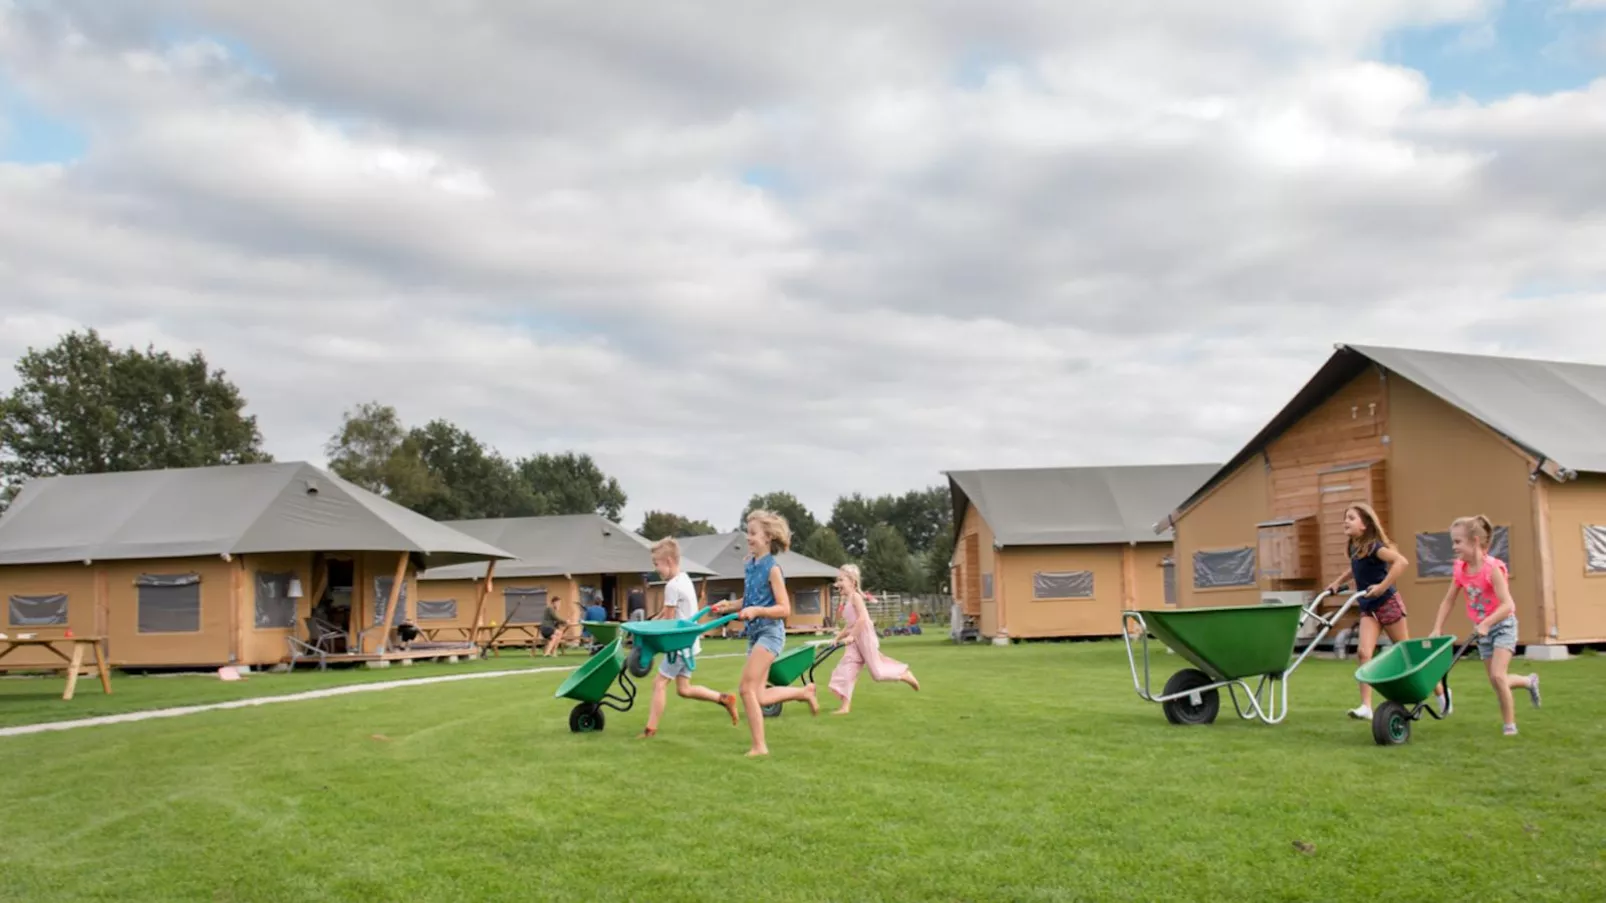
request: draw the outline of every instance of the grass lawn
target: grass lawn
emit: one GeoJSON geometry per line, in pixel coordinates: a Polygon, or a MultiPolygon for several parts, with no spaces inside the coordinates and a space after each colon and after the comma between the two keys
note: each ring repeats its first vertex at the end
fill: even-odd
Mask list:
{"type": "MultiPolygon", "coordinates": [[[[862,681],[854,716],[812,719],[797,705],[769,723],[771,758],[746,761],[747,727],[732,728],[716,706],[673,699],[659,738],[636,742],[647,699],[594,735],[569,734],[566,702],[551,698],[558,673],[473,681],[0,740],[0,796],[9,802],[0,835],[0,899],[24,901],[587,900],[1047,900],[1236,901],[1598,899],[1606,878],[1606,660],[1596,656],[1543,666],[1544,710],[1519,700],[1520,737],[1501,737],[1495,703],[1476,660],[1457,667],[1457,712],[1449,721],[1420,723],[1406,747],[1375,747],[1367,725],[1343,717],[1355,701],[1351,662],[1309,662],[1293,681],[1289,721],[1275,727],[1225,720],[1208,727],[1170,727],[1158,707],[1135,697],[1119,643],[977,647],[921,638],[886,640],[886,650],[916,666],[924,691],[862,681]]],[[[698,675],[713,686],[733,687],[740,660],[705,660],[698,675]]],[[[1162,655],[1160,680],[1177,660],[1162,655]]]]}

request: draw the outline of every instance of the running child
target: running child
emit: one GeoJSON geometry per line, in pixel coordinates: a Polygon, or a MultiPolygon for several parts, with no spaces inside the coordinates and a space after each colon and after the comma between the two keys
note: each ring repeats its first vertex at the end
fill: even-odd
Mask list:
{"type": "MultiPolygon", "coordinates": [[[[1351,574],[1339,576],[1328,585],[1327,592],[1335,592],[1349,577],[1358,592],[1365,593],[1357,605],[1360,609],[1358,659],[1362,665],[1372,660],[1381,634],[1386,632],[1393,643],[1409,640],[1406,608],[1395,584],[1409,566],[1409,562],[1389,539],[1372,505],[1357,503],[1347,508],[1343,516],[1351,574]]],[[[1349,712],[1350,717],[1362,720],[1372,719],[1372,686],[1360,683],[1361,705],[1349,712]]],[[[1439,709],[1448,715],[1448,704],[1440,684],[1439,709]]]]}
{"type": "Polygon", "coordinates": [[[766,687],[770,664],[782,653],[785,641],[785,618],[790,614],[791,606],[782,571],[774,557],[790,547],[790,529],[784,518],[771,512],[756,509],[748,515],[746,525],[748,552],[742,598],[719,603],[713,609],[719,615],[739,610],[739,619],[746,623],[748,650],[739,689],[752,735],[752,746],[747,755],[751,757],[768,755],[762,706],[789,701],[806,701],[815,716],[819,710],[814,683],[803,687],[766,687]]]}
{"type": "Polygon", "coordinates": [[[1467,613],[1478,637],[1479,652],[1500,705],[1504,735],[1517,735],[1512,690],[1519,687],[1526,689],[1535,708],[1540,706],[1539,676],[1535,673],[1522,677],[1510,675],[1508,669],[1517,645],[1518,625],[1505,562],[1489,554],[1493,530],[1487,516],[1460,517],[1451,524],[1452,547],[1456,557],[1452,583],[1437,612],[1433,634],[1439,635],[1456,596],[1464,591],[1467,596],[1467,613]]]}
{"type": "MultiPolygon", "coordinates": [[[[734,694],[725,694],[690,683],[696,660],[701,651],[700,636],[689,651],[679,653],[673,663],[667,657],[661,662],[654,680],[653,693],[647,725],[637,739],[654,737],[666,704],[668,684],[674,681],[679,697],[717,703],[725,707],[734,727],[738,722],[737,703],[734,694]]],[[[657,618],[677,618],[689,620],[695,617],[699,609],[695,589],[689,576],[682,571],[680,546],[674,538],[665,538],[655,544],[651,551],[654,568],[665,580],[663,607],[657,618]]]]}
{"type": "Polygon", "coordinates": [[[872,678],[879,682],[902,682],[919,691],[919,683],[909,666],[884,655],[880,650],[879,639],[868,613],[860,586],[861,574],[859,566],[849,563],[840,568],[835,586],[843,597],[842,626],[833,641],[846,647],[830,678],[828,688],[841,699],[841,706],[831,714],[844,715],[849,713],[855,685],[861,669],[868,668],[872,678]]]}

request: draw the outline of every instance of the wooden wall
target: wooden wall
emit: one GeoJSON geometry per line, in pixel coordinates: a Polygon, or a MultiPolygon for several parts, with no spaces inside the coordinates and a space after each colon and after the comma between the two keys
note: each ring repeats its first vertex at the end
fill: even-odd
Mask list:
{"type": "Polygon", "coordinates": [[[999,625],[996,600],[998,580],[995,571],[994,533],[973,505],[968,505],[959,532],[955,555],[958,564],[954,584],[955,595],[965,613],[980,619],[980,629],[983,636],[990,637],[995,636],[999,625]],[[984,574],[994,574],[994,597],[984,598],[982,578],[984,574]]]}
{"type": "Polygon", "coordinates": [[[1259,603],[1259,587],[1196,589],[1193,577],[1194,552],[1258,546],[1257,525],[1269,519],[1270,474],[1263,459],[1257,455],[1212,489],[1205,497],[1179,519],[1175,529],[1174,552],[1177,570],[1178,607],[1222,606],[1259,603]]]}
{"type": "Polygon", "coordinates": [[[1170,543],[1147,543],[1139,546],[1119,545],[1009,547],[997,552],[998,586],[1003,597],[1006,621],[1001,625],[1011,638],[1095,637],[1119,635],[1121,628],[1121,612],[1128,607],[1159,607],[1164,604],[1163,573],[1159,563],[1171,551],[1170,543]],[[1034,574],[1041,572],[1064,572],[1091,571],[1094,579],[1093,598],[1034,599],[1034,574]]]}
{"type": "Polygon", "coordinates": [[[1584,474],[1574,481],[1558,484],[1546,480],[1544,491],[1549,515],[1549,531],[1558,639],[1562,642],[1606,642],[1606,574],[1587,572],[1583,526],[1606,526],[1606,475],[1584,474]]]}

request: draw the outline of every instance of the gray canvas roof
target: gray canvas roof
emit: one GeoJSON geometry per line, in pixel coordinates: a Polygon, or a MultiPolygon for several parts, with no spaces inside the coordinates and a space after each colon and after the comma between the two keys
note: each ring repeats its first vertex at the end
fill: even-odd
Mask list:
{"type": "MultiPolygon", "coordinates": [[[[645,574],[653,572],[649,540],[596,514],[452,521],[446,525],[512,552],[512,560],[497,563],[496,578],[601,574],[645,574]]],[[[418,576],[422,580],[476,579],[484,576],[487,566],[483,563],[432,569],[418,576]]],[[[682,566],[691,576],[708,575],[709,570],[687,555],[682,566]]]]}
{"type": "Polygon", "coordinates": [[[435,522],[306,463],[292,462],[49,477],[29,481],[0,520],[0,564],[32,564],[287,552],[348,551],[411,552],[421,554],[427,563],[453,563],[511,557],[500,549],[435,522]]]}
{"type": "Polygon", "coordinates": [[[1153,530],[1154,523],[1219,467],[1213,464],[1040,468],[947,472],[953,499],[956,531],[963,522],[966,503],[973,505],[992,530],[996,546],[1071,545],[1159,541],[1153,530]]]}
{"type": "MultiPolygon", "coordinates": [[[[742,579],[745,575],[745,563],[747,555],[746,532],[738,531],[724,534],[677,538],[683,557],[705,563],[713,573],[713,579],[742,579]]],[[[815,578],[834,579],[839,569],[791,550],[775,556],[785,578],[815,578]]]]}
{"type": "MultiPolygon", "coordinates": [[[[1283,432],[1369,367],[1377,366],[1399,375],[1496,431],[1544,464],[1550,475],[1565,479],[1578,472],[1606,474],[1606,366],[1373,346],[1337,345],[1335,353],[1283,409],[1238,454],[1192,492],[1171,516],[1181,514],[1283,432]]],[[[1169,517],[1155,529],[1168,528],[1169,517]]]]}

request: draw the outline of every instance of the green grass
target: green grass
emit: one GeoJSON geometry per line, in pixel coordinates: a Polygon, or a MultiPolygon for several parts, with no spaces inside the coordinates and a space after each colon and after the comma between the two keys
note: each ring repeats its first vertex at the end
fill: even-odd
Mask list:
{"type": "MultiPolygon", "coordinates": [[[[1519,704],[1520,737],[1501,737],[1494,699],[1475,660],[1457,667],[1458,711],[1449,721],[1419,723],[1408,746],[1375,747],[1368,725],[1348,720],[1354,663],[1312,662],[1293,679],[1290,720],[1276,727],[1225,720],[1208,727],[1175,728],[1133,692],[1119,643],[960,648],[927,638],[886,641],[888,651],[916,666],[924,691],[863,682],[853,717],[812,719],[798,706],[769,723],[771,758],[746,761],[747,727],[732,728],[717,707],[672,699],[659,739],[635,742],[647,700],[597,734],[570,735],[555,674],[473,681],[0,740],[0,797],[10,801],[0,837],[0,900],[302,901],[307,900],[1052,900],[1233,901],[1595,899],[1605,885],[1606,661],[1596,657],[1544,666],[1545,709],[1519,704]]],[[[705,660],[698,675],[713,686],[732,687],[740,660],[705,660]]],[[[1160,680],[1178,662],[1162,655],[1160,680]]]]}

